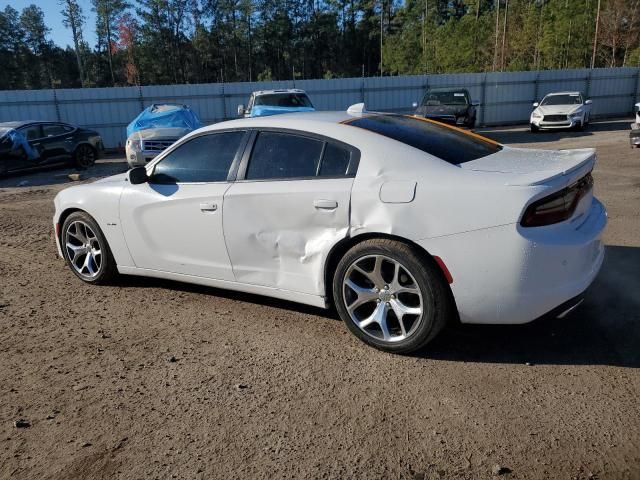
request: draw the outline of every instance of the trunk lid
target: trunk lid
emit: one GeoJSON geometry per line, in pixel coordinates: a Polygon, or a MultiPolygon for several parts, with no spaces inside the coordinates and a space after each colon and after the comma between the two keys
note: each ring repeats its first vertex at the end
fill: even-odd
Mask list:
{"type": "Polygon", "coordinates": [[[592,170],[596,160],[596,154],[594,148],[563,150],[549,150],[516,148],[504,147],[500,152],[468,162],[459,165],[462,169],[474,171],[501,173],[505,174],[505,184],[517,186],[540,185],[557,181],[566,185],[574,183],[592,170]]]}

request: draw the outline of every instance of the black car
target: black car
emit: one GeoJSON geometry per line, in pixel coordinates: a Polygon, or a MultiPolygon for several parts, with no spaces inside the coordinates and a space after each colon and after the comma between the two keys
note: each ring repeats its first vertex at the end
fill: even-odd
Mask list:
{"type": "Polygon", "coordinates": [[[441,88],[439,89],[431,89],[427,91],[420,105],[414,104],[417,108],[414,114],[426,118],[469,128],[473,128],[476,121],[476,108],[479,104],[479,102],[472,101],[468,91],[464,89],[441,88]]]}
{"type": "Polygon", "coordinates": [[[99,134],[94,131],[58,122],[30,121],[0,123],[0,175],[19,170],[71,163],[80,168],[86,168],[94,164],[99,154],[103,149],[103,143],[99,134]]]}

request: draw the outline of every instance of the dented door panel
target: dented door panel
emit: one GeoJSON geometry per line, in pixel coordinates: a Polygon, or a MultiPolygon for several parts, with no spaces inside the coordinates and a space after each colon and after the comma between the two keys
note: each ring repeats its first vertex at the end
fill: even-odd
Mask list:
{"type": "Polygon", "coordinates": [[[224,196],[223,219],[225,238],[236,281],[317,295],[325,295],[323,275],[325,261],[332,246],[349,234],[350,193],[354,178],[333,179],[319,179],[242,182],[234,183],[224,196]]]}

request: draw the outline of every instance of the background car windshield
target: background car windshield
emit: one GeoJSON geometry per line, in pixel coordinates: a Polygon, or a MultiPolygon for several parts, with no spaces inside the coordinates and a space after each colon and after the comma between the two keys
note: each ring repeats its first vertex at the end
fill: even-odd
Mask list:
{"type": "Polygon", "coordinates": [[[502,146],[440,124],[407,116],[395,115],[374,115],[356,119],[347,124],[374,132],[416,148],[452,164],[457,165],[490,155],[502,150],[502,146]]]}
{"type": "Polygon", "coordinates": [[[465,105],[469,102],[467,102],[466,94],[463,92],[458,92],[450,91],[448,92],[430,92],[426,94],[423,101],[423,105],[427,106],[444,105],[465,105]]]}
{"type": "Polygon", "coordinates": [[[582,104],[582,100],[580,95],[552,95],[544,98],[540,105],[546,106],[551,105],[567,105],[582,104]]]}
{"type": "Polygon", "coordinates": [[[312,103],[306,95],[302,94],[282,93],[271,94],[256,96],[254,105],[268,106],[289,107],[308,107],[313,108],[312,103]]]}

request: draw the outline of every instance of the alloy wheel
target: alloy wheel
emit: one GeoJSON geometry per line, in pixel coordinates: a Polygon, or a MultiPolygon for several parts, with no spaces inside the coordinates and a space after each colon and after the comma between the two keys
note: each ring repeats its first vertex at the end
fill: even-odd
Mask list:
{"type": "Polygon", "coordinates": [[[91,279],[97,276],[100,270],[102,263],[102,247],[98,238],[94,231],[88,224],[80,220],[76,220],[69,225],[65,233],[64,243],[68,258],[75,271],[82,277],[87,279],[91,279]]]}
{"type": "Polygon", "coordinates": [[[94,164],[95,159],[95,155],[93,149],[86,145],[80,145],[76,153],[77,164],[82,168],[86,168],[94,164]]]}
{"type": "Polygon", "coordinates": [[[406,267],[399,262],[385,255],[368,255],[355,260],[346,271],[342,286],[344,304],[351,319],[362,331],[378,340],[393,342],[404,341],[416,332],[423,317],[423,297],[416,280],[406,267]]]}

